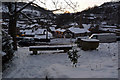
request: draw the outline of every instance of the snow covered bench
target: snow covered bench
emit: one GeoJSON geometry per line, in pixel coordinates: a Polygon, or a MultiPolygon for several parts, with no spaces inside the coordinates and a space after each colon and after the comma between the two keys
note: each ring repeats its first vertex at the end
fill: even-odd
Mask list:
{"type": "Polygon", "coordinates": [[[72,45],[51,45],[53,46],[49,45],[51,46],[31,46],[30,45],[29,50],[34,52],[32,53],[36,55],[37,53],[37,51],[48,50],[64,50],[64,52],[66,52],[70,50],[71,48],[72,50],[72,45]]]}

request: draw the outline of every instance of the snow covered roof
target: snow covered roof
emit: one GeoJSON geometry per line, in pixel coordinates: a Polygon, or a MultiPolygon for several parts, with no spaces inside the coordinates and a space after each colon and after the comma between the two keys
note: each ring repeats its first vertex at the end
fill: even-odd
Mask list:
{"type": "Polygon", "coordinates": [[[88,17],[88,19],[95,19],[95,17],[88,17]]]}
{"type": "Polygon", "coordinates": [[[17,27],[24,28],[28,26],[25,24],[21,24],[17,23],[17,27]]]}
{"type": "Polygon", "coordinates": [[[38,24],[37,24],[33,24],[29,26],[29,27],[33,28],[31,27],[38,26],[38,24]]]}
{"type": "Polygon", "coordinates": [[[37,29],[35,32],[35,34],[43,34],[46,29],[37,29]]]}
{"type": "Polygon", "coordinates": [[[27,33],[32,33],[32,30],[23,30],[27,33]]]}
{"type": "Polygon", "coordinates": [[[106,24],[108,23],[106,22],[101,22],[101,24],[105,25],[106,24]]]}
{"type": "Polygon", "coordinates": [[[24,31],[26,35],[33,35],[35,34],[31,31],[33,30],[24,30],[23,33],[24,31]]]}
{"type": "Polygon", "coordinates": [[[113,34],[113,36],[117,34],[113,33],[101,33],[99,34],[91,34],[94,35],[108,35],[112,36],[113,34]]]}
{"type": "Polygon", "coordinates": [[[53,25],[51,26],[56,27],[58,25],[53,25]]]}
{"type": "MultiPolygon", "coordinates": [[[[53,37],[53,34],[49,32],[48,33],[48,37],[51,38],[53,37]]],[[[46,35],[46,32],[45,33],[46,35]]]]}
{"type": "Polygon", "coordinates": [[[90,14],[90,16],[94,16],[94,14],[90,14]]]}
{"type": "Polygon", "coordinates": [[[50,27],[51,32],[52,31],[55,31],[55,27],[50,27]]]}
{"type": "Polygon", "coordinates": [[[73,26],[74,25],[79,25],[76,23],[72,23],[68,24],[73,26]]]}
{"type": "Polygon", "coordinates": [[[20,30],[20,32],[26,32],[24,30],[20,30]]]}
{"type": "Polygon", "coordinates": [[[72,27],[67,30],[69,30],[74,33],[82,33],[89,32],[89,31],[83,28],[78,28],[72,27]]]}
{"type": "Polygon", "coordinates": [[[106,25],[102,27],[111,28],[116,28],[118,26],[112,26],[106,25]]]}
{"type": "Polygon", "coordinates": [[[100,28],[100,30],[107,31],[113,31],[113,32],[117,29],[109,28],[100,28]]]}
{"type": "MultiPolygon", "coordinates": [[[[35,35],[34,39],[35,38],[40,39],[46,39],[46,35],[35,35]]],[[[52,38],[53,37],[51,33],[49,31],[48,33],[48,38],[52,38]]]]}
{"type": "Polygon", "coordinates": [[[46,37],[46,35],[35,35],[34,39],[35,38],[40,39],[45,39],[46,37]]]}
{"type": "Polygon", "coordinates": [[[82,24],[85,30],[88,30],[90,28],[91,24],[82,24]]]}
{"type": "Polygon", "coordinates": [[[67,30],[63,29],[62,29],[59,28],[55,30],[58,31],[63,32],[67,30]]]}

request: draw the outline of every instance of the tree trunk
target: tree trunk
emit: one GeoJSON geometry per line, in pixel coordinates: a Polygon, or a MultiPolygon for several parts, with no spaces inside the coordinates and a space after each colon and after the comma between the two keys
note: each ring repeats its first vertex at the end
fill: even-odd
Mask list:
{"type": "Polygon", "coordinates": [[[82,15],[80,15],[79,26],[80,28],[84,28],[82,24],[82,15]]]}
{"type": "MultiPolygon", "coordinates": [[[[11,36],[13,39],[13,49],[16,50],[17,50],[17,46],[16,35],[16,23],[17,19],[16,21],[17,14],[12,15],[14,14],[10,14],[9,17],[9,27],[8,32],[11,36]]],[[[15,13],[16,11],[16,2],[15,5],[14,3],[15,7],[14,12],[12,9],[9,11],[15,13]]],[[[10,5],[13,6],[13,4],[10,5]]]]}

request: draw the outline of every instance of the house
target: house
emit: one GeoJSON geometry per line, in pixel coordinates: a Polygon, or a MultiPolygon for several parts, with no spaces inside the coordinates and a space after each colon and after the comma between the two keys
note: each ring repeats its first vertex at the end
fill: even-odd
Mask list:
{"type": "Polygon", "coordinates": [[[64,36],[64,32],[67,30],[59,28],[57,29],[56,29],[54,33],[54,37],[61,38],[65,37],[64,36]]]}
{"type": "Polygon", "coordinates": [[[104,25],[103,25],[101,29],[102,31],[111,32],[115,32],[115,31],[117,28],[117,26],[104,25]]]}
{"type": "Polygon", "coordinates": [[[25,30],[20,30],[21,36],[24,37],[34,37],[35,33],[32,32],[34,31],[27,29],[25,30]]]}
{"type": "Polygon", "coordinates": [[[91,32],[86,29],[77,27],[69,27],[71,28],[67,28],[69,29],[64,32],[64,36],[67,38],[71,38],[70,37],[74,38],[82,36],[86,36],[91,32]]]}
{"type": "Polygon", "coordinates": [[[49,27],[49,31],[52,33],[56,32],[55,31],[55,27],[49,27]]]}
{"type": "Polygon", "coordinates": [[[45,32],[48,30],[44,29],[37,29],[34,33],[37,35],[45,35],[45,32]]]}
{"type": "Polygon", "coordinates": [[[48,39],[46,38],[50,39],[53,38],[52,33],[51,34],[49,31],[47,36],[45,31],[45,34],[41,35],[35,35],[34,38],[37,39],[48,39]]]}
{"type": "Polygon", "coordinates": [[[32,37],[36,34],[31,30],[24,30],[25,36],[28,37],[32,37]]]}

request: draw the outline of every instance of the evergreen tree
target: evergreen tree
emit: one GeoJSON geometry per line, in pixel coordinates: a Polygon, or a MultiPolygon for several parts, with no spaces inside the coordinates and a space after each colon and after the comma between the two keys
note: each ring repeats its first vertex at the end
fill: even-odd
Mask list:
{"type": "Polygon", "coordinates": [[[81,56],[76,53],[79,52],[75,49],[72,49],[72,51],[68,51],[67,55],[68,53],[68,58],[69,58],[73,65],[73,67],[77,67],[78,59],[78,58],[81,56]]]}

